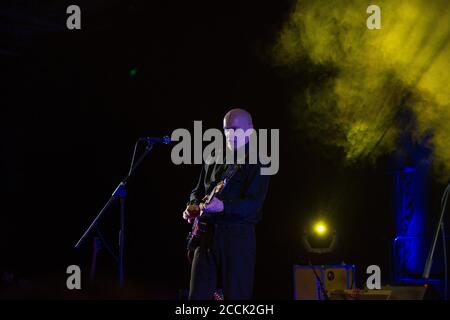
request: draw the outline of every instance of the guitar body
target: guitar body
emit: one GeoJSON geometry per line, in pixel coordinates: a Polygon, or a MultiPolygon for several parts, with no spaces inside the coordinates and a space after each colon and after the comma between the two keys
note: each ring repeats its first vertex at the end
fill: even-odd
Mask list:
{"type": "Polygon", "coordinates": [[[208,227],[208,216],[203,214],[201,214],[196,217],[193,223],[192,230],[188,235],[187,243],[188,259],[191,263],[193,261],[192,260],[195,248],[200,245],[201,239],[203,238],[207,231],[208,227]]]}
{"type": "MultiPolygon", "coordinates": [[[[191,263],[195,248],[200,244],[201,240],[207,232],[208,226],[209,214],[204,214],[203,209],[201,209],[197,215],[193,223],[191,232],[188,235],[187,243],[188,259],[191,263]]],[[[217,195],[222,191],[226,184],[226,179],[219,182],[211,192],[211,193],[205,196],[200,204],[200,208],[207,204],[211,201],[213,197],[217,195]]]]}
{"type": "Polygon", "coordinates": [[[210,193],[203,198],[200,206],[200,210],[193,223],[191,232],[188,234],[187,241],[187,256],[189,261],[192,262],[194,252],[197,246],[199,246],[201,241],[208,229],[209,223],[209,214],[203,214],[203,209],[202,209],[205,205],[209,204],[213,197],[221,193],[224,188],[226,187],[227,183],[237,171],[240,167],[240,165],[236,165],[229,167],[224,175],[224,179],[219,182],[210,193]]]}

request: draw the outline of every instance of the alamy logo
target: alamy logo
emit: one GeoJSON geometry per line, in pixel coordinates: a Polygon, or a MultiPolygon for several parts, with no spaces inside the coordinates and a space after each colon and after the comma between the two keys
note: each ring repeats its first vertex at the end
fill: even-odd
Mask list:
{"type": "Polygon", "coordinates": [[[372,14],[367,18],[366,22],[367,28],[371,30],[376,29],[381,29],[381,10],[379,6],[377,5],[370,5],[369,7],[368,5],[366,12],[372,14]]]}
{"type": "Polygon", "coordinates": [[[213,128],[208,129],[203,133],[201,121],[194,121],[194,134],[193,139],[189,130],[182,128],[177,129],[172,132],[171,141],[179,142],[173,148],[171,154],[172,162],[177,165],[182,164],[191,164],[234,163],[241,164],[246,163],[253,164],[262,163],[260,175],[273,175],[277,173],[279,169],[279,129],[273,129],[269,130],[265,129],[249,129],[245,131],[242,129],[225,129],[223,134],[221,130],[213,128]],[[210,142],[203,150],[203,142],[210,142]],[[224,136],[228,147],[224,147],[224,136]],[[270,153],[269,150],[269,133],[270,135],[270,153]],[[248,143],[248,148],[242,147],[248,143]],[[193,158],[192,155],[192,141],[193,143],[193,158]],[[235,160],[235,153],[237,156],[235,160]]]}
{"type": "Polygon", "coordinates": [[[375,290],[373,289],[380,290],[381,288],[381,271],[379,266],[375,265],[371,265],[367,267],[366,272],[366,273],[371,275],[367,278],[366,285],[369,290],[375,290]]]}
{"type": "Polygon", "coordinates": [[[81,271],[79,266],[75,265],[71,265],[67,267],[66,273],[69,274],[69,275],[66,281],[66,285],[69,290],[73,290],[75,289],[80,290],[81,288],[81,271]]]}
{"type": "Polygon", "coordinates": [[[77,29],[81,29],[81,10],[79,6],[75,5],[69,5],[71,6],[67,7],[66,13],[71,15],[67,18],[66,23],[66,25],[69,30],[77,29]]]}

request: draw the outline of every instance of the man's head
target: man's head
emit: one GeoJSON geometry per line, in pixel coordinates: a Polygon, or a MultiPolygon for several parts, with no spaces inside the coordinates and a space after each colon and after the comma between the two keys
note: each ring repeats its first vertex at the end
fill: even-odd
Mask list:
{"type": "Polygon", "coordinates": [[[227,147],[234,150],[248,143],[249,139],[248,135],[242,137],[242,133],[244,133],[248,130],[253,128],[253,124],[251,115],[245,109],[236,108],[227,112],[224,118],[223,122],[223,126],[227,144],[227,147]]]}

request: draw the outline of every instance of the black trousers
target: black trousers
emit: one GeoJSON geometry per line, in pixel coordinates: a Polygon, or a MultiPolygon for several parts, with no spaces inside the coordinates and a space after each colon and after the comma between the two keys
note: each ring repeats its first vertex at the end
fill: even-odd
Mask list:
{"type": "Polygon", "coordinates": [[[217,287],[223,287],[224,300],[243,300],[252,298],[253,288],[256,247],[256,242],[254,225],[212,225],[205,236],[204,241],[196,248],[192,262],[189,300],[209,300],[213,298],[213,294],[217,287]]]}

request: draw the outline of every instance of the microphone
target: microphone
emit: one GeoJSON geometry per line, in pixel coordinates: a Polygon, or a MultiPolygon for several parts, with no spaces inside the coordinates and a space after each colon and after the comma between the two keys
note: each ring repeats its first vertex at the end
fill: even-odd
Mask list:
{"type": "Polygon", "coordinates": [[[166,136],[162,137],[155,137],[157,138],[151,137],[143,137],[139,138],[139,140],[144,141],[151,143],[166,144],[167,144],[171,143],[171,139],[169,136],[166,136]]]}

